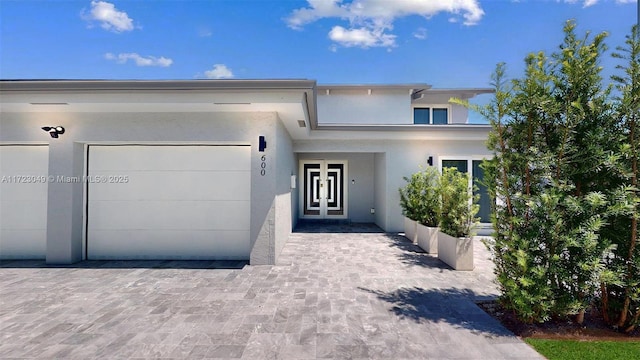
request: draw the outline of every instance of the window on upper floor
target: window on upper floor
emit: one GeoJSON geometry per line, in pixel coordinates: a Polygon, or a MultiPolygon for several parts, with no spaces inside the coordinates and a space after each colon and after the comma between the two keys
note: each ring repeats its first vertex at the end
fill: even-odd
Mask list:
{"type": "Polygon", "coordinates": [[[430,124],[434,125],[449,124],[448,116],[449,110],[450,109],[442,107],[414,107],[414,124],[430,124]]]}

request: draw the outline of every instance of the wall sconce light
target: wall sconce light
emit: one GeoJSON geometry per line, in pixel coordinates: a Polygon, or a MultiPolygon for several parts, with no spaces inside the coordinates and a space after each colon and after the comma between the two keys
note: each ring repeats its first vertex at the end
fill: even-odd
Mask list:
{"type": "Polygon", "coordinates": [[[259,136],[259,152],[264,152],[267,146],[266,139],[265,141],[265,136],[259,136]]]}
{"type": "Polygon", "coordinates": [[[52,138],[58,138],[60,134],[61,135],[65,133],[65,128],[61,126],[53,126],[55,127],[46,126],[44,127],[42,127],[42,130],[49,133],[52,138]]]}
{"type": "Polygon", "coordinates": [[[430,166],[433,166],[433,157],[431,156],[429,156],[427,160],[427,164],[430,166]]]}

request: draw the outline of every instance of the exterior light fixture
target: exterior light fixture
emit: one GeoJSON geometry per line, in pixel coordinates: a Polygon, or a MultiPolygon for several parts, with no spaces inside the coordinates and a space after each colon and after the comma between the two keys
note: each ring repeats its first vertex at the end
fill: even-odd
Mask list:
{"type": "Polygon", "coordinates": [[[44,126],[46,127],[42,127],[42,130],[49,133],[52,138],[58,138],[60,134],[61,135],[65,133],[65,128],[61,126],[52,126],[54,127],[48,126],[44,126]]]}
{"type": "Polygon", "coordinates": [[[427,160],[427,164],[430,166],[433,166],[433,157],[431,156],[429,156],[427,160]]]}
{"type": "Polygon", "coordinates": [[[258,146],[259,148],[259,152],[264,152],[267,146],[266,139],[265,141],[265,136],[259,136],[259,142],[258,146]]]}

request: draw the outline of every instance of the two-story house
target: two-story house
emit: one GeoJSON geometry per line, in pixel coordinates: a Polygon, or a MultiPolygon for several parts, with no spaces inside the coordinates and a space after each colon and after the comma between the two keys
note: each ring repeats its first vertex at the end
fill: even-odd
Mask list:
{"type": "MultiPolygon", "coordinates": [[[[298,219],[343,219],[347,221],[374,223],[387,232],[402,232],[402,219],[398,191],[407,176],[425,166],[455,166],[481,179],[480,160],[490,155],[485,144],[490,126],[467,124],[467,109],[448,102],[451,97],[470,99],[491,89],[433,89],[427,84],[389,85],[319,85],[309,80],[90,81],[5,81],[0,81],[0,258],[34,258],[62,264],[89,259],[248,259],[253,264],[274,264],[298,219]]],[[[481,187],[481,220],[489,222],[489,201],[481,187]]]]}

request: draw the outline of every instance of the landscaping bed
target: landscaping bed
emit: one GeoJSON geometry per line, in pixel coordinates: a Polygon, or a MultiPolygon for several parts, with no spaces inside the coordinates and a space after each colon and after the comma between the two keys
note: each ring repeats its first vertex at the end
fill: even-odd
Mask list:
{"type": "Polygon", "coordinates": [[[477,303],[478,306],[516,335],[522,338],[553,339],[562,340],[597,341],[627,341],[640,342],[640,329],[636,329],[629,334],[627,334],[617,331],[606,324],[597,310],[593,309],[585,314],[585,319],[583,324],[578,324],[570,319],[554,319],[544,323],[536,324],[527,324],[517,320],[513,313],[503,308],[498,301],[493,300],[489,301],[481,301],[477,303]]]}

